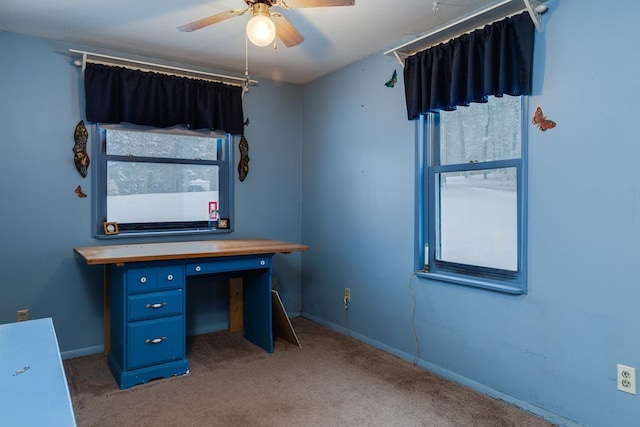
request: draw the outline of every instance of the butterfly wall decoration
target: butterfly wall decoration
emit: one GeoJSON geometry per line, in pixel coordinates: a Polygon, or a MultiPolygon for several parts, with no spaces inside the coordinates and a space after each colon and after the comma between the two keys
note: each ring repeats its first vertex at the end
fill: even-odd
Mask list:
{"type": "Polygon", "coordinates": [[[556,126],[556,122],[548,119],[544,115],[542,109],[538,106],[536,110],[532,119],[532,124],[536,125],[543,132],[556,126]]]}
{"type": "Polygon", "coordinates": [[[385,85],[386,87],[393,88],[397,82],[397,68],[393,73],[391,79],[386,82],[385,85]]]}
{"type": "Polygon", "coordinates": [[[85,198],[88,196],[82,190],[81,186],[79,184],[74,191],[80,199],[81,198],[85,198]]]}

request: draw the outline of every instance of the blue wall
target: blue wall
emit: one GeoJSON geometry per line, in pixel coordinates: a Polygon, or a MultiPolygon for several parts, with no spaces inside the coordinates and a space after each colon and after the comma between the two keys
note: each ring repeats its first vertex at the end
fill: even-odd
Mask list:
{"type": "MultiPolygon", "coordinates": [[[[299,313],[413,361],[417,355],[419,365],[561,423],[606,426],[635,425],[640,417],[640,398],[616,390],[616,362],[640,368],[640,339],[636,317],[640,292],[634,268],[640,237],[640,180],[637,173],[640,150],[635,124],[638,120],[640,46],[635,31],[640,4],[630,0],[607,3],[550,0],[543,33],[536,36],[535,95],[530,98],[531,109],[539,105],[559,126],[543,134],[530,126],[529,155],[529,295],[515,296],[412,278],[414,251],[415,128],[406,118],[401,68],[394,58],[378,54],[301,87],[262,80],[244,99],[252,170],[244,183],[236,182],[236,237],[261,236],[310,244],[309,253],[276,256],[275,271],[289,313],[299,313]],[[352,303],[345,321],[342,299],[343,287],[352,288],[352,303]],[[383,86],[397,67],[400,79],[394,90],[383,86]],[[419,343],[419,354],[414,343],[413,326],[419,343]]],[[[0,212],[2,255],[0,259],[0,323],[13,321],[16,309],[30,308],[32,317],[53,317],[63,352],[99,351],[102,340],[102,270],[84,265],[72,253],[71,247],[101,243],[91,239],[89,201],[78,199],[72,191],[79,184],[90,190],[90,178],[81,179],[72,162],[72,130],[83,115],[78,68],[71,66],[66,49],[82,47],[0,32],[0,190],[3,196],[0,212]]],[[[225,327],[225,291],[195,283],[190,288],[195,314],[188,327],[197,332],[225,327]],[[215,302],[203,304],[201,295],[210,295],[215,302]]]]}
{"type": "Polygon", "coordinates": [[[303,315],[346,332],[412,361],[416,355],[412,323],[418,336],[420,365],[559,422],[601,426],[637,425],[640,418],[640,397],[620,392],[616,389],[616,363],[640,367],[640,331],[637,320],[640,286],[635,272],[640,238],[640,195],[638,119],[640,47],[636,29],[640,5],[633,0],[610,2],[550,1],[543,34],[536,34],[535,95],[530,98],[531,112],[539,105],[558,127],[543,133],[529,126],[529,295],[517,296],[413,278],[414,220],[415,125],[406,120],[402,79],[393,90],[382,85],[399,66],[393,57],[373,56],[305,86],[302,94],[303,128],[303,241],[313,249],[303,256],[303,315]],[[343,287],[352,288],[352,300],[346,323],[342,302],[343,287]],[[409,284],[415,293],[415,323],[411,318],[412,299],[409,284]]]}
{"type": "MultiPolygon", "coordinates": [[[[0,145],[0,192],[2,199],[0,206],[0,239],[3,249],[0,258],[0,323],[13,322],[17,309],[29,309],[32,318],[52,317],[63,353],[71,355],[99,352],[103,341],[103,267],[86,265],[71,252],[73,247],[106,243],[91,238],[91,198],[79,199],[73,191],[79,183],[91,197],[91,175],[84,179],[76,171],[73,162],[73,131],[79,120],[84,119],[83,91],[79,67],[73,67],[68,48],[94,50],[89,48],[4,32],[0,32],[0,145]]],[[[250,173],[244,182],[235,181],[235,232],[230,237],[263,237],[294,242],[301,242],[300,127],[299,86],[262,81],[244,98],[245,116],[251,118],[246,133],[250,148],[250,173]]],[[[187,289],[189,309],[188,332],[197,333],[226,328],[228,289],[222,282],[210,287],[205,280],[192,280],[187,289]]],[[[293,315],[301,311],[301,254],[274,255],[274,271],[285,307],[293,315]]],[[[157,239],[125,239],[115,243],[164,240],[157,239]]],[[[238,152],[236,139],[234,167],[235,171],[238,152]]]]}

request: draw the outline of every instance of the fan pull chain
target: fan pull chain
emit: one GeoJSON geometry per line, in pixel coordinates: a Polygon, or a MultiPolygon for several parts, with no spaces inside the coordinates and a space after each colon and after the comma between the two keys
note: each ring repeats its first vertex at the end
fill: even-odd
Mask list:
{"type": "Polygon", "coordinates": [[[245,80],[243,88],[242,97],[249,91],[250,81],[248,66],[248,36],[245,36],[245,80]]]}

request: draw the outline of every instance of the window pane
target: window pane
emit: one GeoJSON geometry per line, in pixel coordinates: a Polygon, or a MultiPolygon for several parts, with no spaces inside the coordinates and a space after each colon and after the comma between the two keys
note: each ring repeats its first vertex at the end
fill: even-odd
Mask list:
{"type": "Polygon", "coordinates": [[[436,260],[487,267],[513,271],[517,271],[518,248],[517,241],[517,182],[516,167],[462,172],[454,172],[435,174],[438,185],[436,236],[436,260]]]}
{"type": "Polygon", "coordinates": [[[217,160],[217,155],[220,139],[203,136],[202,137],[169,133],[146,132],[126,130],[107,129],[107,144],[106,149],[108,155],[120,155],[144,157],[213,160],[217,160]]]}
{"type": "Polygon", "coordinates": [[[107,166],[107,220],[122,223],[190,221],[208,221],[210,203],[215,203],[215,207],[220,211],[218,180],[219,173],[218,166],[204,165],[160,164],[156,163],[108,161],[107,166]]]}
{"type": "Polygon", "coordinates": [[[521,101],[520,97],[505,96],[501,98],[493,97],[486,103],[473,103],[467,107],[458,107],[457,110],[440,114],[440,165],[501,160],[520,158],[521,154],[521,101]]]}

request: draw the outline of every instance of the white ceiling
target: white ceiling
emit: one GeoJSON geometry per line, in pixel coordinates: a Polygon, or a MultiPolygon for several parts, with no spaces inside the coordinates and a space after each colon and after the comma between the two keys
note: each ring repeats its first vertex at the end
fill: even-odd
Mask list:
{"type": "MultiPolygon", "coordinates": [[[[243,0],[0,0],[0,30],[66,41],[96,48],[113,50],[123,53],[163,59],[225,72],[242,77],[245,69],[245,27],[250,17],[250,12],[190,33],[179,32],[178,26],[231,9],[242,9],[246,6],[243,0]]],[[[263,77],[284,82],[303,84],[377,52],[381,53],[461,17],[498,2],[501,0],[440,0],[434,11],[434,0],[356,0],[355,6],[293,9],[273,8],[285,16],[306,39],[300,46],[288,48],[280,43],[277,49],[270,47],[259,48],[249,44],[249,71],[252,78],[263,77]]]]}

